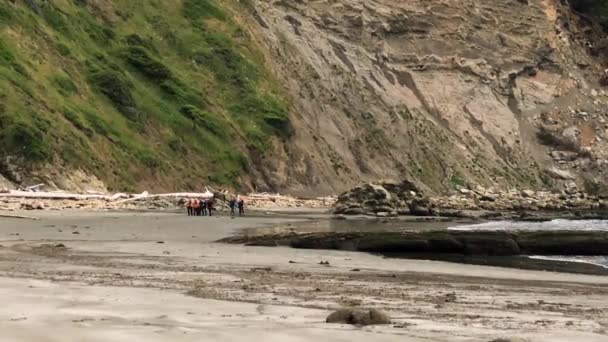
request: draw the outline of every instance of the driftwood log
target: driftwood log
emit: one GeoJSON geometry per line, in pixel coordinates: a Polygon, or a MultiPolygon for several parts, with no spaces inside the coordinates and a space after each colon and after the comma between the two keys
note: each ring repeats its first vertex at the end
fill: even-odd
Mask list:
{"type": "Polygon", "coordinates": [[[21,219],[36,220],[40,220],[40,218],[28,216],[19,215],[5,214],[0,214],[0,218],[6,218],[21,219]]]}

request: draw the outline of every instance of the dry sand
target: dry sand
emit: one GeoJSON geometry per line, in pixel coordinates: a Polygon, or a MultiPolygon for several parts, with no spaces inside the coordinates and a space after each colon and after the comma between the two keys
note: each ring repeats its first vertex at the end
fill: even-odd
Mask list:
{"type": "Polygon", "coordinates": [[[225,245],[212,242],[244,228],[294,224],[307,218],[303,214],[292,219],[271,217],[232,219],[224,217],[200,218],[169,214],[61,212],[37,212],[41,220],[0,219],[0,291],[3,301],[0,311],[0,341],[151,341],[227,341],[264,339],[270,341],[308,341],[313,340],[362,341],[488,341],[500,337],[522,337],[534,341],[608,341],[608,277],[517,270],[417,260],[398,260],[360,253],[225,245]],[[345,305],[380,308],[395,319],[392,325],[361,328],[323,323],[330,310],[345,305]],[[319,265],[319,261],[329,261],[329,266],[319,265]],[[68,248],[55,247],[61,243],[68,248]]]}

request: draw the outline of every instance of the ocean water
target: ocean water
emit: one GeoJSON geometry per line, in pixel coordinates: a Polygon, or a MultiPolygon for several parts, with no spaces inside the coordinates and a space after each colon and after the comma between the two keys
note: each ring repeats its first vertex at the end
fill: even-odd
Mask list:
{"type": "Polygon", "coordinates": [[[585,263],[600,266],[608,269],[608,256],[530,256],[529,258],[533,259],[546,260],[560,261],[571,262],[585,263]]]}
{"type": "MultiPolygon", "coordinates": [[[[559,219],[545,222],[497,221],[478,224],[449,227],[448,230],[469,231],[555,231],[566,230],[589,231],[608,231],[608,220],[563,220],[559,219]]],[[[608,255],[604,256],[562,256],[556,255],[554,256],[530,256],[530,258],[544,260],[550,260],[572,262],[586,263],[608,268],[608,255]]]]}
{"type": "Polygon", "coordinates": [[[473,231],[548,231],[570,230],[587,231],[608,231],[608,220],[567,220],[559,219],[545,222],[506,221],[495,221],[478,224],[449,227],[448,230],[473,231]]]}

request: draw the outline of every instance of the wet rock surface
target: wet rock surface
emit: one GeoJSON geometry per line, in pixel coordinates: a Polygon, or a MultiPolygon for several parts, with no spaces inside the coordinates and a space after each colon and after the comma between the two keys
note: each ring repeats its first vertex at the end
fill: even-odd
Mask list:
{"type": "Polygon", "coordinates": [[[333,233],[291,233],[256,236],[237,236],[221,240],[222,242],[237,243],[243,243],[253,246],[288,246],[305,249],[328,249],[358,251],[386,254],[449,254],[472,255],[505,256],[532,255],[605,255],[608,250],[608,232],[594,231],[517,231],[513,232],[497,231],[454,231],[438,230],[419,232],[333,233]]]}

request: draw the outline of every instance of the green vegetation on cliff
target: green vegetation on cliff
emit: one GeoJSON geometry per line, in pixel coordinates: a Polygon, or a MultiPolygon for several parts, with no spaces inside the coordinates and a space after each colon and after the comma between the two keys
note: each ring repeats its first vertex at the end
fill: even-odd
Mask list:
{"type": "Polygon", "coordinates": [[[587,14],[591,17],[597,19],[599,23],[603,26],[605,30],[608,30],[608,0],[572,0],[571,4],[573,8],[580,12],[587,14]]]}
{"type": "Polygon", "coordinates": [[[0,156],[17,156],[30,166],[54,163],[61,159],[69,168],[81,168],[105,180],[112,188],[131,190],[138,185],[156,189],[176,187],[201,187],[205,184],[235,184],[249,166],[249,151],[263,152],[273,138],[287,136],[290,132],[285,99],[263,64],[263,57],[244,27],[240,25],[233,14],[239,5],[213,0],[94,0],[59,0],[50,2],[37,0],[0,1],[0,156]]]}

